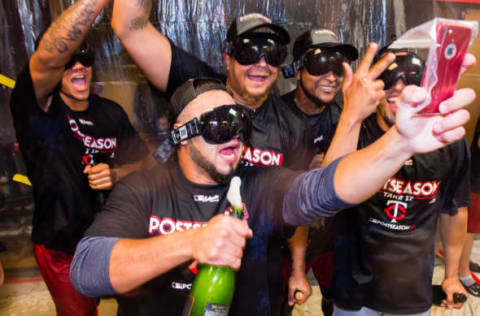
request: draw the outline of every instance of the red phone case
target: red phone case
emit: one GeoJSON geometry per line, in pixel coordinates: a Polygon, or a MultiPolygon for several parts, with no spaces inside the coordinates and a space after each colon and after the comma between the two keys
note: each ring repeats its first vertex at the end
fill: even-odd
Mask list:
{"type": "Polygon", "coordinates": [[[436,31],[437,47],[436,52],[438,63],[432,60],[432,54],[429,55],[423,80],[421,86],[426,88],[426,76],[433,71],[437,78],[436,82],[431,90],[430,95],[426,98],[431,102],[419,113],[426,114],[432,114],[439,113],[438,107],[441,102],[453,96],[459,78],[461,66],[470,42],[472,32],[471,28],[463,25],[451,23],[445,23],[441,22],[437,24],[436,31]],[[436,63],[436,71],[431,67],[435,67],[436,63]]]}

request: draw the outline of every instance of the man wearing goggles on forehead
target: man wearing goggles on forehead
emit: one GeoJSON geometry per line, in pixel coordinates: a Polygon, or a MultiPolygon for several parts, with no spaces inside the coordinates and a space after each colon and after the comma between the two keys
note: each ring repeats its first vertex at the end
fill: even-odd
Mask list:
{"type": "MultiPolygon", "coordinates": [[[[470,199],[468,180],[470,160],[469,150],[462,132],[456,141],[446,147],[427,153],[410,157],[399,170],[386,181],[381,189],[365,202],[334,217],[334,222],[337,233],[334,240],[334,270],[332,284],[332,292],[335,305],[333,316],[375,316],[396,314],[422,316],[429,316],[432,303],[433,249],[437,220],[439,216],[446,255],[445,279],[441,285],[448,298],[441,305],[448,308],[462,308],[463,301],[454,300],[454,293],[467,294],[458,279],[459,258],[462,252],[463,241],[466,230],[466,208],[470,199]]],[[[376,50],[376,45],[371,44],[355,75],[360,75],[361,81],[349,74],[344,80],[352,87],[362,81],[371,81],[373,86],[386,88],[382,93],[377,93],[378,103],[377,111],[369,116],[370,108],[364,111],[350,110],[342,114],[334,138],[325,158],[325,164],[358,148],[365,148],[387,134],[395,127],[410,133],[422,133],[416,129],[418,124],[452,119],[455,108],[465,105],[465,101],[475,95],[471,89],[460,89],[455,92],[455,96],[443,102],[440,110],[442,114],[434,116],[417,115],[419,109],[414,107],[425,99],[427,91],[414,85],[420,84],[423,71],[423,61],[410,51],[385,49],[378,55],[379,61],[370,69],[376,50]],[[398,122],[410,116],[408,126],[401,128],[398,122]],[[406,104],[404,99],[410,99],[412,104],[406,104]]],[[[475,63],[473,55],[467,54],[463,63],[463,71],[475,63]]],[[[343,94],[351,98],[347,88],[343,94]]],[[[434,142],[443,142],[440,138],[434,142]]]]}
{"type": "MultiPolygon", "coordinates": [[[[309,145],[315,155],[311,163],[311,167],[319,165],[325,154],[335,131],[336,125],[340,116],[341,106],[338,102],[337,94],[340,90],[344,75],[343,62],[348,63],[357,59],[358,55],[356,48],[351,45],[342,43],[332,31],[324,29],[314,29],[305,32],[296,39],[293,48],[293,63],[283,68],[283,74],[285,78],[296,76],[297,81],[297,88],[281,97],[286,103],[297,111],[300,110],[306,117],[310,123],[313,142],[309,145]]],[[[301,243],[310,245],[306,251],[307,262],[300,267],[292,266],[292,276],[288,280],[288,299],[289,305],[301,304],[311,295],[311,289],[305,274],[311,267],[322,291],[322,310],[325,315],[331,315],[333,305],[329,291],[332,266],[332,260],[327,235],[329,227],[319,223],[309,228],[299,228],[291,242],[301,243]],[[297,290],[304,294],[301,300],[294,298],[294,294],[297,290]]],[[[289,263],[284,266],[286,275],[290,275],[289,263]]],[[[284,276],[284,283],[287,282],[284,276]]]]}
{"type": "Polygon", "coordinates": [[[77,244],[101,207],[102,201],[117,180],[140,166],[140,162],[148,153],[145,145],[130,123],[126,112],[116,103],[90,93],[94,52],[84,41],[97,14],[108,4],[108,0],[78,0],[57,18],[37,41],[35,51],[18,77],[11,98],[11,109],[17,138],[27,169],[28,176],[33,185],[35,206],[32,235],[34,254],[43,277],[55,304],[57,315],[96,315],[98,300],[78,294],[70,283],[69,268],[77,244]]]}
{"type": "MultiPolygon", "coordinates": [[[[119,299],[119,313],[123,314],[128,306],[130,315],[161,313],[167,315],[182,315],[194,275],[189,268],[193,262],[232,267],[237,270],[234,296],[228,314],[232,316],[256,315],[261,316],[272,315],[269,276],[268,245],[272,236],[289,237],[294,231],[295,226],[309,224],[323,216],[332,216],[342,209],[360,203],[379,190],[388,178],[414,154],[432,151],[462,137],[464,131],[461,126],[468,120],[468,112],[457,105],[452,111],[450,119],[440,121],[433,131],[431,121],[410,123],[414,119],[407,113],[397,120],[396,125],[372,145],[337,160],[326,167],[303,172],[282,168],[238,168],[244,143],[250,134],[249,114],[236,104],[227,88],[216,80],[192,78],[179,87],[170,99],[176,116],[171,138],[177,143],[175,159],[151,169],[134,173],[116,185],[104,207],[88,230],[77,248],[71,271],[72,280],[78,290],[88,296],[111,295],[128,292],[141,287],[136,296],[119,299]],[[241,194],[246,216],[243,220],[227,215],[231,206],[226,197],[230,178],[235,174],[242,179],[241,194]]],[[[473,94],[462,98],[464,106],[473,100],[473,94]]],[[[415,101],[405,96],[403,102],[413,105],[415,101]]]]}

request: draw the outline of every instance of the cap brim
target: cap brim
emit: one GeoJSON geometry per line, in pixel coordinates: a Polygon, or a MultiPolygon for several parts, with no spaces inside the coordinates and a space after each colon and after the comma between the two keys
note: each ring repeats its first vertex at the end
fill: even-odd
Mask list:
{"type": "Polygon", "coordinates": [[[323,43],[310,46],[313,48],[327,48],[334,49],[339,51],[350,61],[354,61],[359,58],[358,57],[358,50],[353,46],[348,44],[340,43],[335,43],[331,42],[327,43],[323,43]]]}
{"type": "Polygon", "coordinates": [[[282,41],[282,44],[287,44],[290,42],[290,38],[289,34],[284,28],[280,26],[275,24],[264,23],[259,25],[258,25],[251,29],[240,34],[238,35],[243,35],[249,33],[249,32],[253,32],[258,29],[264,27],[270,28],[275,34],[279,36],[279,37],[282,41]]]}

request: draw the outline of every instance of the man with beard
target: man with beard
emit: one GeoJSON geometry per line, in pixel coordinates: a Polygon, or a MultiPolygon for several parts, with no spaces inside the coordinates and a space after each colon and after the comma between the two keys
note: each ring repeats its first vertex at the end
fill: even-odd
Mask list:
{"type": "MultiPolygon", "coordinates": [[[[465,138],[446,147],[426,154],[412,156],[384,185],[375,195],[361,204],[334,217],[337,232],[334,241],[334,267],[332,290],[335,306],[333,315],[340,316],[414,315],[419,316],[429,315],[432,303],[433,247],[437,220],[440,215],[446,257],[445,279],[441,285],[448,298],[441,303],[448,308],[461,308],[463,303],[454,302],[453,293],[466,293],[458,279],[459,258],[461,254],[466,228],[466,206],[470,203],[468,181],[470,157],[465,138]]],[[[325,158],[327,164],[343,154],[356,150],[358,141],[358,148],[364,148],[385,135],[403,115],[401,96],[411,92],[412,85],[420,85],[425,64],[417,55],[407,50],[394,50],[384,49],[381,54],[395,54],[395,61],[379,77],[384,83],[385,95],[376,112],[362,122],[363,116],[342,114],[337,131],[325,158]]],[[[449,114],[443,109],[451,104],[448,99],[440,105],[441,116],[416,116],[417,121],[426,120],[448,119],[449,114]]],[[[358,72],[367,72],[368,66],[360,65],[358,72]]],[[[465,64],[472,62],[472,55],[466,55],[465,64]]],[[[470,93],[469,89],[457,90],[470,93]]],[[[420,110],[411,107],[412,112],[420,110]]]]}
{"type": "MultiPolygon", "coordinates": [[[[340,91],[344,76],[343,62],[350,63],[358,58],[358,51],[351,45],[341,43],[337,37],[332,31],[324,29],[314,29],[305,32],[296,39],[293,48],[293,64],[284,68],[283,74],[287,78],[294,75],[297,80],[297,88],[281,97],[295,111],[301,111],[306,117],[310,124],[313,141],[310,145],[315,156],[310,165],[311,168],[318,167],[323,159],[334,133],[341,111],[341,106],[338,102],[337,93],[340,91]]],[[[319,284],[322,294],[322,310],[325,315],[330,315],[333,308],[329,293],[332,265],[332,257],[329,245],[328,233],[322,223],[317,223],[308,228],[299,228],[290,243],[306,244],[308,235],[308,246],[306,252],[306,266],[291,265],[288,261],[284,266],[284,283],[288,283],[288,305],[293,305],[294,301],[299,304],[303,303],[310,295],[311,289],[305,276],[290,277],[290,275],[300,274],[304,275],[312,268],[313,273],[319,284]],[[300,299],[295,299],[294,294],[297,290],[303,293],[300,299]],[[298,283],[299,279],[304,283],[298,283]]]]}
{"type": "Polygon", "coordinates": [[[33,219],[32,239],[35,257],[45,282],[52,296],[58,315],[96,315],[97,300],[78,294],[70,283],[69,269],[76,245],[100,208],[104,197],[116,182],[128,173],[139,167],[139,163],[148,153],[145,145],[131,125],[125,112],[118,104],[90,93],[94,52],[84,41],[97,15],[110,2],[106,0],[78,0],[55,20],[38,42],[38,46],[26,66],[18,76],[11,98],[11,109],[18,142],[26,164],[28,176],[33,185],[35,208],[33,219]]]}
{"type": "Polygon", "coordinates": [[[435,125],[432,119],[417,120],[408,109],[425,97],[424,90],[417,88],[402,96],[402,115],[395,126],[371,146],[335,161],[325,168],[302,173],[285,168],[236,168],[240,162],[242,150],[252,131],[249,109],[235,103],[228,89],[216,79],[191,79],[178,88],[173,95],[171,101],[176,117],[171,139],[177,144],[176,157],[166,165],[158,165],[154,169],[135,173],[116,185],[102,211],[98,215],[77,248],[70,275],[77,290],[88,296],[123,293],[139,288],[138,296],[130,299],[130,304],[120,301],[119,314],[124,315],[181,315],[189,293],[193,276],[188,267],[192,261],[214,265],[229,266],[237,270],[235,292],[229,315],[271,315],[269,295],[267,248],[271,235],[289,236],[293,231],[292,226],[306,225],[322,216],[331,216],[341,209],[361,202],[377,191],[383,184],[411,155],[435,150],[462,137],[465,132],[462,126],[469,118],[468,111],[460,109],[474,100],[474,93],[462,92],[456,93],[446,111],[452,111],[448,119],[439,120],[435,125]],[[246,215],[244,221],[224,214],[230,207],[226,197],[229,178],[236,173],[242,180],[241,195],[246,215]]]}
{"type": "MultiPolygon", "coordinates": [[[[262,15],[253,13],[236,18],[228,28],[223,56],[226,67],[226,86],[232,90],[235,101],[254,110],[252,136],[243,153],[242,165],[251,168],[285,166],[294,169],[307,169],[312,157],[310,149],[311,139],[307,120],[300,113],[289,108],[279,96],[270,92],[276,81],[279,67],[287,56],[287,45],[290,39],[287,31],[262,15]]],[[[201,77],[215,77],[224,80],[224,75],[216,73],[210,66],[179,48],[150,24],[151,1],[115,0],[111,26],[123,45],[135,62],[153,85],[170,96],[175,89],[187,79],[201,77]]],[[[277,309],[281,306],[282,278],[281,271],[271,270],[271,295],[279,301],[271,306],[277,309]]],[[[270,261],[275,262],[281,260],[280,246],[284,241],[275,239],[270,242],[270,261]]],[[[304,267],[305,248],[300,246],[292,250],[295,265],[304,267]]],[[[297,280],[298,285],[304,283],[297,280]]]]}

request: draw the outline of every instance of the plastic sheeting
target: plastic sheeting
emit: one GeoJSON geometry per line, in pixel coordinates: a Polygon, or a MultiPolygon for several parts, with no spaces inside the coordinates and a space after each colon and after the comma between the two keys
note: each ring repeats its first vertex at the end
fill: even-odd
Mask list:
{"type": "MultiPolygon", "coordinates": [[[[174,1],[160,0],[154,4],[151,19],[155,26],[180,46],[200,57],[218,70],[222,69],[221,51],[228,26],[236,16],[251,12],[260,12],[288,29],[293,39],[302,32],[313,27],[323,27],[331,29],[338,34],[341,40],[353,43],[362,50],[368,41],[385,42],[388,30],[393,28],[393,19],[392,0],[345,1],[323,1],[315,0],[297,1],[275,0],[250,1],[224,0],[178,0],[174,1]]],[[[14,79],[34,50],[34,42],[39,33],[49,25],[52,19],[57,16],[74,1],[58,0],[8,0],[0,2],[0,18],[7,26],[0,29],[0,73],[14,79]]],[[[116,84],[121,86],[130,83],[135,84],[142,81],[142,75],[122,48],[110,27],[111,11],[111,4],[99,17],[90,35],[96,48],[95,79],[99,92],[106,85],[116,84]]],[[[136,91],[134,100],[151,100],[130,107],[123,104],[127,109],[135,110],[134,119],[136,127],[147,133],[151,132],[155,117],[159,115],[157,104],[161,101],[142,87],[136,91]]],[[[11,140],[12,132],[8,111],[9,89],[2,86],[0,96],[2,107],[0,118],[1,125],[7,128],[0,136],[11,140]]],[[[289,87],[279,84],[281,90],[285,90],[289,87]]]]}
{"type": "MultiPolygon", "coordinates": [[[[155,1],[151,16],[151,20],[155,26],[180,46],[198,56],[221,72],[223,63],[221,57],[222,48],[228,25],[236,16],[252,12],[260,12],[288,29],[293,41],[301,33],[310,28],[327,28],[333,30],[342,41],[354,44],[362,54],[368,42],[373,41],[383,45],[391,40],[392,35],[400,34],[408,28],[426,21],[439,14],[447,17],[461,18],[465,10],[474,5],[430,0],[305,0],[299,1],[277,0],[161,0],[155,1]]],[[[142,84],[137,90],[137,83],[144,81],[143,77],[121,46],[110,26],[112,7],[111,3],[98,18],[90,35],[96,48],[95,74],[96,88],[101,94],[105,87],[113,96],[124,87],[135,90],[133,99],[124,102],[136,104],[122,104],[131,115],[136,127],[147,134],[151,132],[156,117],[161,115],[158,104],[164,101],[142,84]]],[[[13,78],[25,64],[34,49],[34,42],[39,33],[49,25],[52,19],[56,17],[71,4],[74,0],[3,0],[0,4],[0,18],[4,26],[0,28],[0,74],[13,78]]],[[[10,142],[13,136],[8,108],[10,89],[0,85],[0,142],[10,142]]],[[[276,89],[282,93],[293,87],[294,81],[287,82],[280,78],[276,89]]]]}

